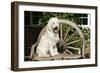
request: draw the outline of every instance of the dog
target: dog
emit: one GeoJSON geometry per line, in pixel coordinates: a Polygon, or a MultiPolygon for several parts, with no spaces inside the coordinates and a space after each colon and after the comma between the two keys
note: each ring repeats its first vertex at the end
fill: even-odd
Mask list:
{"type": "MultiPolygon", "coordinates": [[[[34,50],[34,46],[37,45],[36,51],[37,57],[48,57],[53,56],[59,54],[58,50],[57,49],[57,45],[56,45],[59,40],[60,42],[59,35],[59,22],[58,18],[54,17],[53,17],[51,18],[50,18],[47,24],[44,28],[40,33],[41,37],[40,35],[39,38],[37,42],[36,41],[35,45],[32,46],[33,51],[34,50]]],[[[31,55],[32,57],[32,53],[33,53],[31,50],[31,55]]]]}

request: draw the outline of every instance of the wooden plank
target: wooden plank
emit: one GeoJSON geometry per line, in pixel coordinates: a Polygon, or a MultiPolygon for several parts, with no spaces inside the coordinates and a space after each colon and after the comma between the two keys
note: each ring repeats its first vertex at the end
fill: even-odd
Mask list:
{"type": "Polygon", "coordinates": [[[76,59],[81,57],[81,55],[72,55],[60,54],[61,55],[56,55],[52,57],[34,57],[33,60],[40,61],[46,61],[59,60],[63,60],[72,59],[76,59]]]}

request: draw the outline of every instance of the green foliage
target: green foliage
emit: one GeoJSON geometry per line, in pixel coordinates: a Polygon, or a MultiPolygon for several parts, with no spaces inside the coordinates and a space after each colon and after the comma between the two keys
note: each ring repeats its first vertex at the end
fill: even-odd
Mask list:
{"type": "Polygon", "coordinates": [[[50,18],[53,17],[58,17],[60,19],[65,19],[70,20],[78,24],[80,23],[80,19],[78,14],[66,13],[59,13],[51,12],[53,13],[49,12],[43,12],[43,14],[39,21],[39,23],[40,25],[45,26],[50,18]]]}
{"type": "Polygon", "coordinates": [[[90,29],[89,28],[85,28],[83,29],[82,30],[82,31],[84,35],[86,42],[86,48],[90,48],[90,29]]]}

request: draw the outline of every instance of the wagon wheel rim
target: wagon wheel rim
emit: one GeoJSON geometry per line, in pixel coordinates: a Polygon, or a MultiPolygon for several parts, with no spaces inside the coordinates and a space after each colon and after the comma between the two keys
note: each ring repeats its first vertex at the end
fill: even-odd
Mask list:
{"type": "MultiPolygon", "coordinates": [[[[60,40],[64,40],[66,43],[67,48],[69,48],[69,49],[75,49],[75,50],[78,50],[81,55],[82,58],[84,58],[85,39],[84,39],[84,36],[80,28],[77,26],[77,24],[74,23],[74,22],[68,20],[64,20],[64,19],[59,19],[59,23],[60,23],[60,40]],[[81,49],[77,47],[74,47],[74,46],[68,46],[72,44],[74,44],[80,41],[82,42],[82,46],[81,46],[81,49]],[[70,28],[73,28],[76,31],[71,34],[70,37],[67,37],[69,33],[70,30],[70,28]],[[65,34],[63,33],[63,24],[67,26],[69,26],[68,29],[67,29],[65,34]],[[76,39],[76,40],[70,41],[76,34],[78,34],[80,39],[76,39]],[[70,42],[69,41],[70,41],[70,42]]],[[[69,50],[70,54],[72,53],[69,50]]]]}

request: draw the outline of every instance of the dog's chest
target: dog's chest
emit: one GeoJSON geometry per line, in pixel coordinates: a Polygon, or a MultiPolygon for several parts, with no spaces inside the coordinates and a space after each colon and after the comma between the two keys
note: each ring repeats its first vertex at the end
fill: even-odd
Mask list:
{"type": "Polygon", "coordinates": [[[47,38],[49,41],[56,42],[59,40],[59,37],[57,33],[50,33],[46,36],[49,36],[47,38]]]}

